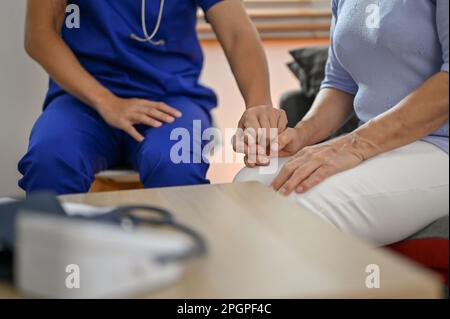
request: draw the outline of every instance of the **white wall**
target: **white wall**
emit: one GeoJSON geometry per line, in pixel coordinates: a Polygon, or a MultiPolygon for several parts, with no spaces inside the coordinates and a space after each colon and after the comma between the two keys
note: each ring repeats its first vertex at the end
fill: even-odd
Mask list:
{"type": "Polygon", "coordinates": [[[40,112],[47,83],[47,78],[44,72],[27,56],[23,49],[23,35],[26,0],[2,0],[0,4],[0,196],[22,194],[17,185],[19,175],[17,171],[17,162],[26,150],[29,133],[33,123],[40,112]]]}

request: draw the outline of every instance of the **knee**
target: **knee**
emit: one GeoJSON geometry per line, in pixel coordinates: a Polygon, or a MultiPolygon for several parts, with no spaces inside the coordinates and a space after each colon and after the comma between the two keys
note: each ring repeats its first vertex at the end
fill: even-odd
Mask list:
{"type": "Polygon", "coordinates": [[[259,182],[267,186],[268,186],[272,183],[273,177],[268,175],[261,174],[260,170],[261,169],[257,167],[255,168],[246,168],[248,167],[244,168],[240,171],[238,173],[234,178],[234,182],[238,183],[245,182],[252,182],[254,181],[259,182]]]}
{"type": "Polygon", "coordinates": [[[40,190],[46,190],[55,192],[59,194],[84,192],[88,190],[94,177],[86,165],[81,159],[81,150],[75,145],[63,140],[58,136],[52,136],[36,141],[32,141],[28,151],[18,164],[18,170],[24,176],[19,182],[19,186],[23,189],[28,192],[40,190]]]}
{"type": "Polygon", "coordinates": [[[180,163],[172,159],[170,155],[170,148],[166,147],[160,147],[158,148],[149,146],[151,147],[141,150],[138,165],[141,181],[146,188],[164,187],[171,186],[179,186],[203,184],[209,183],[205,176],[210,165],[202,161],[200,163],[184,162],[180,163]]]}
{"type": "MultiPolygon", "coordinates": [[[[355,185],[354,178],[348,174],[340,174],[342,175],[332,177],[305,193],[301,194],[293,193],[289,196],[289,200],[297,203],[304,207],[328,223],[333,225],[343,232],[349,233],[368,240],[375,243],[374,235],[373,224],[371,218],[366,214],[372,210],[366,208],[371,204],[365,202],[365,196],[357,196],[352,185],[355,185]]],[[[243,182],[256,181],[268,186],[272,183],[282,167],[289,161],[289,158],[280,158],[271,161],[269,167],[243,168],[236,176],[234,182],[243,182]]]]}
{"type": "Polygon", "coordinates": [[[31,171],[36,171],[45,174],[49,174],[51,173],[50,169],[58,167],[57,163],[58,161],[58,153],[60,150],[58,141],[55,140],[58,138],[49,138],[41,141],[35,142],[31,142],[28,151],[19,164],[19,169],[23,175],[31,171]]]}
{"type": "MultiPolygon", "coordinates": [[[[325,221],[333,225],[342,231],[348,233],[358,236],[373,242],[379,241],[374,238],[374,233],[372,218],[368,214],[372,211],[371,206],[373,204],[367,202],[366,197],[358,195],[358,188],[360,183],[356,183],[353,174],[345,173],[331,177],[307,192],[302,194],[293,193],[289,196],[289,200],[298,203],[325,221]]],[[[290,158],[273,159],[268,167],[244,168],[235,176],[234,182],[243,182],[256,181],[268,186],[271,185],[274,179],[278,174],[283,166],[288,162],[290,158]]]]}
{"type": "MultiPolygon", "coordinates": [[[[352,233],[360,233],[363,223],[355,221],[355,216],[348,216],[356,212],[351,200],[348,201],[344,200],[345,189],[340,184],[332,180],[328,180],[303,194],[293,193],[288,198],[290,201],[298,203],[323,220],[335,226],[342,231],[352,233]]],[[[262,172],[261,167],[251,168],[244,168],[235,177],[234,182],[245,182],[256,181],[269,186],[277,175],[280,169],[286,161],[286,159],[277,165],[271,162],[272,167],[268,167],[268,173],[262,172]]]]}
{"type": "Polygon", "coordinates": [[[265,167],[261,166],[262,167],[248,168],[244,168],[234,177],[234,182],[245,182],[256,181],[268,186],[270,185],[279,172],[282,167],[290,158],[273,158],[270,163],[270,165],[265,167]]]}

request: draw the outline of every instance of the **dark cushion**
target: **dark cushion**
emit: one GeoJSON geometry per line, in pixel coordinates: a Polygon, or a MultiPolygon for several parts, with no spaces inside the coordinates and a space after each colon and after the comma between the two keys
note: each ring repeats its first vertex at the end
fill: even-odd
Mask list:
{"type": "Polygon", "coordinates": [[[292,73],[299,79],[303,91],[308,98],[314,98],[318,93],[325,75],[325,68],[328,57],[328,47],[306,47],[308,48],[297,49],[289,52],[295,61],[288,64],[288,66],[292,73]]]}
{"type": "MultiPolygon", "coordinates": [[[[288,64],[289,69],[300,81],[301,90],[286,93],[282,97],[280,104],[281,108],[286,111],[288,119],[288,126],[293,127],[298,123],[309,110],[320,89],[325,76],[325,70],[328,57],[329,46],[321,46],[319,47],[307,47],[290,51],[291,56],[294,58],[294,61],[288,64]]],[[[350,132],[356,129],[359,125],[359,121],[355,113],[345,125],[330,137],[333,138],[350,132]]]]}
{"type": "Polygon", "coordinates": [[[287,116],[288,122],[288,127],[295,127],[300,120],[305,116],[310,109],[314,101],[314,97],[311,98],[306,96],[304,92],[300,90],[294,90],[286,93],[282,95],[280,102],[280,108],[285,111],[287,116]]]}

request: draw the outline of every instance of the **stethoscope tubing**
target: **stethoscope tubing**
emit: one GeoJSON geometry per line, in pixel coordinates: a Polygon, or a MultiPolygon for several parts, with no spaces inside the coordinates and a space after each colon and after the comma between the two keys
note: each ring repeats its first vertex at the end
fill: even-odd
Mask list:
{"type": "Polygon", "coordinates": [[[191,238],[194,244],[190,250],[177,254],[164,254],[156,257],[157,260],[162,263],[177,262],[184,261],[191,258],[201,257],[207,254],[207,244],[201,235],[192,228],[177,222],[173,216],[168,210],[154,206],[145,206],[139,205],[135,206],[129,205],[131,206],[122,206],[115,209],[108,213],[108,217],[115,216],[118,222],[121,222],[126,219],[130,221],[134,227],[144,226],[146,225],[154,227],[162,227],[164,226],[172,228],[191,238]],[[132,214],[137,211],[143,212],[144,211],[158,214],[159,217],[144,217],[132,215],[132,214]]]}

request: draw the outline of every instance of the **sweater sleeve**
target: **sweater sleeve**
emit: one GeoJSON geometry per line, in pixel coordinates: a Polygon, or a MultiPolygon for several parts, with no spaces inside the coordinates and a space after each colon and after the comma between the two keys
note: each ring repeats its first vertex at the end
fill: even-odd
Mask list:
{"type": "Polygon", "coordinates": [[[358,86],[349,73],[345,69],[337,58],[334,46],[334,37],[335,29],[338,19],[338,4],[339,0],[333,0],[332,5],[332,12],[333,14],[331,30],[331,43],[329,51],[329,55],[325,71],[325,78],[322,83],[321,88],[334,88],[341,91],[354,95],[358,92],[358,86]]]}
{"type": "Polygon", "coordinates": [[[437,30],[441,45],[442,51],[442,58],[443,62],[442,66],[441,71],[445,72],[449,72],[449,0],[436,0],[436,22],[437,30]]]}

